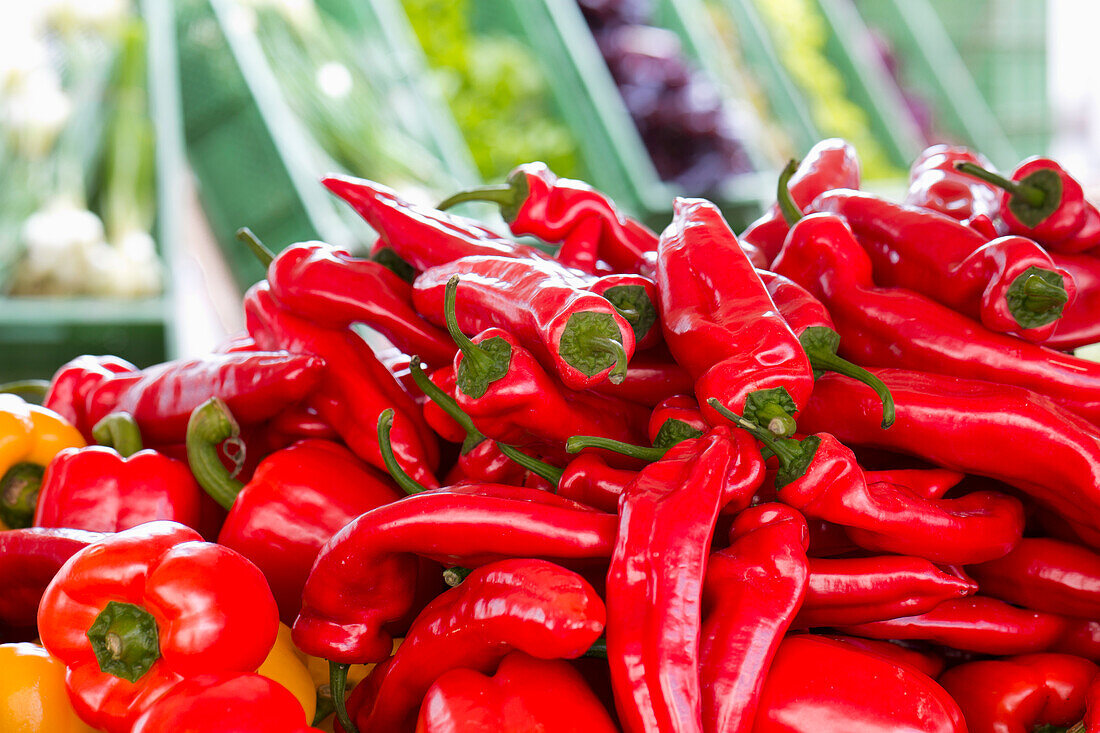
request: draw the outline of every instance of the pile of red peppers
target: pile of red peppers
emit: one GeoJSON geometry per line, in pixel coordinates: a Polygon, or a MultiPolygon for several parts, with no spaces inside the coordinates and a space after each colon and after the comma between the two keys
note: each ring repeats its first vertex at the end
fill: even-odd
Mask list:
{"type": "Polygon", "coordinates": [[[679,198],[662,234],[623,214],[604,194],[534,163],[519,166],[502,185],[458,193],[433,210],[372,181],[337,176],[323,181],[379,234],[368,257],[319,242],[284,243],[276,256],[245,229],[240,237],[267,266],[267,276],[243,297],[247,328],[207,356],[140,369],[114,356],[80,356],[43,384],[43,407],[0,395],[1,642],[38,639],[64,672],[65,704],[91,729],[119,733],[162,731],[354,731],[905,732],[1100,731],[1100,365],[1074,356],[1073,348],[1100,341],[1100,214],[1055,160],[1032,158],[1004,177],[978,152],[939,144],[918,157],[902,204],[860,190],[859,158],[847,142],[823,140],[779,177],[775,205],[738,237],[711,201],[679,198]],[[277,645],[279,621],[291,627],[296,651],[329,663],[316,719],[261,667],[277,645]],[[507,235],[449,210],[471,200],[498,204],[507,235]]]}

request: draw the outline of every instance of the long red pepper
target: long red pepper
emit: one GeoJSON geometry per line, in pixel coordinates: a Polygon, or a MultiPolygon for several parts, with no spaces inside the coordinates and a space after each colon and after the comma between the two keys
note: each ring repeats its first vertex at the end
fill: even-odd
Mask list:
{"type": "Polygon", "coordinates": [[[963,224],[938,212],[894,203],[869,193],[841,189],[829,191],[815,199],[809,210],[837,214],[846,221],[871,260],[875,282],[881,286],[904,287],[924,295],[978,321],[994,332],[1014,332],[1031,341],[1042,342],[1054,332],[1056,322],[1076,297],[1076,286],[1068,272],[1059,268],[1043,248],[1031,240],[1016,235],[989,240],[963,224]]]}
{"type": "Polygon", "coordinates": [[[1083,547],[1058,540],[1045,538],[1025,538],[1009,553],[1001,558],[970,567],[966,570],[979,582],[984,594],[1032,609],[1088,618],[1100,618],[1100,555],[1083,547]]]}
{"type": "Polygon", "coordinates": [[[840,628],[843,633],[880,639],[913,639],[926,640],[958,649],[996,655],[1019,654],[1044,651],[1051,647],[1067,628],[1067,622],[1064,617],[1049,613],[1020,609],[998,600],[978,595],[960,599],[946,600],[924,614],[856,625],[847,625],[840,628]]]}
{"type": "Polygon", "coordinates": [[[762,694],[754,728],[754,733],[851,733],[855,731],[919,731],[929,733],[965,733],[967,729],[958,705],[942,687],[912,666],[899,664],[879,654],[866,652],[846,643],[818,636],[794,635],[784,639],[772,663],[762,694]]]}
{"type": "Polygon", "coordinates": [[[1052,253],[1052,258],[1059,267],[1067,271],[1073,278],[1077,286],[1077,297],[1073,305],[1067,309],[1057,324],[1054,333],[1045,343],[1048,347],[1063,350],[1067,350],[1088,344],[1100,342],[1100,319],[1096,318],[1096,313],[1100,312],[1100,258],[1089,254],[1076,255],[1052,253]]]}
{"type": "Polygon", "coordinates": [[[597,261],[602,258],[617,271],[638,272],[645,260],[644,254],[657,248],[657,235],[643,224],[622,214],[608,197],[582,181],[559,178],[542,162],[522,164],[511,171],[504,184],[459,192],[444,200],[438,208],[442,210],[465,201],[489,201],[497,204],[512,233],[518,236],[534,236],[546,242],[563,244],[557,258],[567,265],[595,273],[597,261]]]}
{"type": "Polygon", "coordinates": [[[558,483],[556,493],[561,496],[609,513],[617,513],[619,500],[624,488],[637,476],[635,471],[610,467],[600,456],[590,453],[583,453],[572,460],[563,470],[562,475],[558,483]]]}
{"type": "Polygon", "coordinates": [[[620,501],[619,532],[607,575],[607,649],[616,706],[626,731],[701,730],[701,700],[698,665],[702,587],[709,548],[720,507],[736,495],[751,495],[763,478],[763,464],[749,435],[719,426],[701,438],[684,441],[670,449],[661,460],[647,466],[625,490],[620,501]]]}
{"type": "Polygon", "coordinates": [[[694,398],[688,395],[674,395],[656,405],[647,422],[647,436],[650,443],[659,448],[668,448],[685,439],[700,437],[711,428],[703,417],[698,404],[694,398]]]}
{"type": "MultiPolygon", "coordinates": [[[[505,559],[474,570],[458,585],[432,601],[417,617],[394,656],[376,667],[362,685],[365,691],[356,696],[359,707],[356,722],[361,731],[410,730],[423,697],[437,677],[453,669],[465,668],[488,673],[510,652],[516,649],[542,659],[575,658],[584,653],[602,632],[606,618],[605,606],[593,588],[579,575],[547,561],[527,559],[505,559]]],[[[586,721],[574,721],[582,727],[586,721]]]]}
{"type": "Polygon", "coordinates": [[[810,558],[809,563],[809,582],[805,600],[795,621],[795,626],[801,628],[846,625],[885,620],[930,611],[943,600],[965,597],[976,592],[979,585],[940,570],[928,560],[915,557],[888,555],[862,558],[810,558]]]}
{"type": "Polygon", "coordinates": [[[737,516],[730,531],[730,547],[709,556],[703,592],[703,621],[700,633],[699,672],[704,730],[735,732],[752,730],[761,691],[772,659],[806,594],[808,570],[806,554],[808,532],[805,521],[797,511],[779,504],[763,504],[747,509],[737,516]]]}
{"type": "Polygon", "coordinates": [[[991,223],[1000,216],[1000,194],[994,187],[956,170],[954,166],[955,162],[970,162],[990,170],[994,167],[984,156],[963,146],[938,144],[925,149],[914,161],[910,168],[910,179],[904,203],[939,212],[971,226],[973,221],[980,217],[991,223]]]}
{"type": "Polygon", "coordinates": [[[846,223],[831,214],[814,214],[799,221],[791,231],[782,253],[774,264],[775,270],[807,288],[829,308],[841,337],[841,353],[863,365],[901,367],[1023,387],[1051,397],[1060,404],[1096,422],[1100,422],[1100,364],[1080,359],[1008,336],[986,331],[977,323],[914,292],[902,289],[874,287],[869,257],[855,239],[846,223]]]}
{"type": "Polygon", "coordinates": [[[809,361],[796,336],[781,317],[762,282],[717,208],[703,199],[676,199],[673,221],[660,237],[657,271],[662,327],[669,350],[695,380],[695,393],[708,423],[719,424],[727,420],[710,406],[708,399],[715,398],[732,412],[764,425],[778,434],[789,435],[794,431],[793,413],[801,409],[813,388],[813,373],[809,361]]]}
{"type": "Polygon", "coordinates": [[[97,404],[88,405],[88,399],[98,385],[121,374],[131,374],[138,371],[137,367],[129,362],[113,356],[103,356],[81,355],[63,365],[53,376],[42,405],[62,415],[83,434],[86,440],[92,441],[91,429],[95,421],[90,421],[86,413],[90,406],[96,413],[109,414],[114,402],[103,411],[97,404]]]}
{"type": "MultiPolygon", "coordinates": [[[[276,304],[265,281],[249,289],[244,300],[246,319],[250,334],[260,343],[298,353],[317,354],[325,359],[327,366],[323,379],[309,401],[357,455],[378,468],[384,468],[375,428],[378,415],[387,407],[397,410],[393,431],[395,451],[401,463],[421,483],[436,485],[432,472],[438,461],[436,437],[423,422],[415,403],[380,362],[359,335],[349,329],[327,329],[289,313],[276,304]]],[[[236,411],[230,402],[229,406],[236,417],[236,411]]]]}
{"type": "Polygon", "coordinates": [[[917,456],[937,465],[1004,481],[1078,523],[1083,528],[1100,529],[1100,430],[1042,397],[1020,388],[946,376],[892,369],[873,370],[891,388],[897,407],[898,420],[889,431],[880,430],[876,416],[877,396],[863,385],[827,375],[820,379],[800,421],[803,430],[829,430],[847,444],[872,446],[917,456]],[[1009,454],[996,446],[1013,446],[1009,454]]]}
{"type": "Polygon", "coordinates": [[[535,354],[547,369],[555,372],[571,389],[584,389],[605,380],[621,381],[635,348],[635,336],[631,326],[608,300],[584,289],[582,284],[555,266],[546,266],[535,260],[470,256],[425,271],[415,280],[413,296],[416,308],[430,320],[441,325],[447,323],[444,307],[447,284],[455,276],[460,277],[458,318],[462,330],[476,332],[492,327],[503,328],[535,354]]]}
{"type": "Polygon", "coordinates": [[[632,358],[623,382],[617,385],[605,380],[591,389],[596,392],[650,406],[655,406],[664,399],[673,395],[691,393],[694,382],[689,373],[669,356],[655,356],[648,352],[632,358]]]}
{"type": "MultiPolygon", "coordinates": [[[[838,138],[829,138],[814,145],[802,160],[790,180],[790,193],[795,204],[800,208],[808,206],[817,196],[826,191],[837,188],[858,189],[860,184],[860,165],[854,147],[848,142],[838,138]]],[[[739,238],[759,249],[765,258],[765,267],[773,261],[782,247],[789,228],[777,201],[764,215],[749,226],[739,238]]]]}
{"type": "Polygon", "coordinates": [[[825,634],[814,638],[825,638],[851,645],[865,652],[886,658],[896,664],[910,666],[930,677],[936,679],[946,666],[943,658],[932,652],[920,651],[895,643],[878,640],[833,634],[825,634]]]}

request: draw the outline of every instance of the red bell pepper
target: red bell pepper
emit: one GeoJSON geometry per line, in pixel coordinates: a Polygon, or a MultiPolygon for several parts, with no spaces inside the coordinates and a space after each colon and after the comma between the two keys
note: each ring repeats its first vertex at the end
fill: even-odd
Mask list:
{"type": "Polygon", "coordinates": [[[763,461],[748,435],[719,426],[701,438],[683,441],[670,449],[662,459],[646,467],[625,490],[620,501],[619,531],[607,576],[607,649],[616,706],[623,726],[628,731],[698,730],[702,716],[698,664],[703,580],[713,532],[720,508],[727,503],[747,502],[763,478],[763,461]]]}
{"type": "Polygon", "coordinates": [[[958,705],[942,687],[912,666],[898,664],[880,655],[863,651],[843,642],[817,636],[795,635],[784,639],[773,661],[761,695],[754,733],[851,733],[855,731],[920,731],[930,733],[965,733],[967,729],[958,705]]]}
{"type": "Polygon", "coordinates": [[[159,733],[170,730],[176,733],[206,733],[217,730],[239,733],[320,733],[319,729],[308,726],[301,703],[282,685],[260,674],[224,674],[204,674],[182,681],[147,709],[135,723],[132,733],[159,733]]]}
{"type": "Polygon", "coordinates": [[[484,733],[488,731],[539,731],[543,733],[569,733],[580,730],[596,733],[613,733],[617,730],[608,713],[580,674],[569,663],[559,660],[542,660],[514,650],[503,658],[492,678],[474,670],[463,668],[453,669],[437,678],[423,698],[417,723],[417,733],[484,733]]]}
{"type": "Polygon", "coordinates": [[[788,435],[794,432],[793,414],[803,406],[814,386],[811,365],[796,336],[780,315],[754,268],[737,245],[737,240],[715,205],[700,199],[676,199],[672,224],[661,234],[656,265],[662,326],[666,343],[676,359],[695,378],[695,392],[708,423],[720,424],[727,420],[708,403],[712,397],[733,412],[771,429],[776,434],[788,435]]]}
{"type": "Polygon", "coordinates": [[[602,601],[588,582],[572,571],[542,560],[506,559],[475,569],[458,585],[435,599],[419,614],[393,657],[377,666],[363,683],[353,703],[357,726],[363,731],[411,729],[420,703],[435,680],[448,671],[461,668],[490,673],[511,650],[518,650],[542,659],[577,658],[587,650],[602,632],[607,615],[602,601]]]}
{"type": "Polygon", "coordinates": [[[1100,555],[1083,547],[1058,540],[1045,538],[1025,538],[1004,557],[967,568],[968,572],[978,581],[984,594],[1031,609],[1087,618],[1100,618],[1100,555]]]}
{"type": "Polygon", "coordinates": [[[730,547],[709,556],[703,591],[703,621],[700,635],[699,676],[702,693],[702,721],[704,730],[747,732],[752,730],[760,695],[771,661],[806,594],[808,571],[807,557],[808,533],[805,521],[797,511],[779,504],[763,504],[747,509],[736,517],[729,535],[730,547]]]}
{"type": "Polygon", "coordinates": [[[212,672],[249,672],[260,666],[275,642],[279,613],[261,571],[231,549],[203,542],[196,531],[172,522],[152,522],[110,536],[77,552],[66,562],[45,591],[38,612],[38,627],[44,646],[67,666],[66,686],[77,714],[87,723],[112,733],[129,733],[135,721],[149,705],[183,677],[212,672]]]}

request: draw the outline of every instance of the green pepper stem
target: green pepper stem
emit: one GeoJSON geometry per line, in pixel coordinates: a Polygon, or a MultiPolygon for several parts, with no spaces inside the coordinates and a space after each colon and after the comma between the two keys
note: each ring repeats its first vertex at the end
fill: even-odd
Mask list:
{"type": "Polygon", "coordinates": [[[7,529],[20,529],[32,527],[45,468],[37,463],[20,462],[13,465],[0,477],[0,524],[5,525],[7,529]]]}
{"type": "Polygon", "coordinates": [[[390,435],[395,412],[392,408],[388,408],[379,415],[377,429],[379,446],[383,461],[387,470],[401,489],[410,495],[426,491],[425,487],[408,475],[398,463],[393,452],[390,435]]]}
{"type": "Polygon", "coordinates": [[[472,571],[472,569],[463,567],[456,566],[444,569],[443,574],[443,579],[447,586],[452,588],[461,584],[472,571]]]}
{"type": "Polygon", "coordinates": [[[571,436],[566,443],[566,452],[571,453],[577,453],[586,448],[599,448],[608,450],[645,461],[651,462],[660,460],[666,453],[667,449],[635,445],[612,439],[598,436],[571,436]]]}
{"type": "Polygon", "coordinates": [[[864,383],[875,391],[882,403],[883,413],[881,427],[886,430],[894,423],[896,416],[895,404],[890,390],[882,380],[867,370],[833,353],[820,349],[806,348],[804,343],[804,348],[814,370],[832,371],[864,383]]]}
{"type": "Polygon", "coordinates": [[[236,231],[236,238],[247,245],[253,254],[264,267],[268,267],[275,258],[275,254],[263,244],[261,240],[247,227],[242,227],[236,231]]]}
{"type": "Polygon", "coordinates": [[[1046,195],[1040,188],[1011,180],[991,171],[985,169],[972,162],[966,161],[957,161],[953,164],[955,169],[963,173],[979,179],[1021,198],[1032,206],[1039,207],[1045,203],[1046,195]]]}
{"type": "Polygon", "coordinates": [[[607,378],[613,384],[620,384],[625,380],[629,360],[622,342],[615,339],[606,337],[592,337],[588,342],[594,351],[611,354],[615,361],[607,378]]]}
{"type": "Polygon", "coordinates": [[[345,663],[340,663],[329,660],[330,690],[337,718],[346,733],[359,733],[358,729],[351,719],[347,710],[346,701],[346,684],[348,672],[350,665],[345,663]]]}
{"type": "Polygon", "coordinates": [[[782,437],[792,435],[797,427],[796,421],[781,405],[770,403],[756,411],[755,416],[759,421],[766,424],[767,428],[773,435],[782,437]]]}
{"type": "Polygon", "coordinates": [[[466,431],[467,436],[463,443],[462,454],[466,453],[485,439],[484,435],[477,429],[469,415],[464,412],[453,397],[445,392],[429,378],[423,369],[419,356],[413,355],[410,360],[410,373],[418,388],[433,402],[460,425],[466,431]]]}
{"type": "Polygon", "coordinates": [[[220,459],[216,446],[228,439],[236,439],[239,435],[239,427],[224,401],[215,397],[202,404],[193,411],[189,419],[185,440],[189,466],[200,486],[224,509],[230,510],[237,496],[244,487],[243,483],[233,478],[220,459]]]}
{"type": "Polygon", "coordinates": [[[778,177],[777,194],[777,204],[789,228],[802,218],[803,214],[793,199],[789,187],[789,181],[797,170],[799,165],[798,161],[790,159],[778,177]]]}
{"type": "Polygon", "coordinates": [[[492,370],[492,357],[483,349],[469,339],[462,331],[457,321],[456,306],[458,285],[461,279],[459,275],[455,275],[448,280],[445,291],[444,312],[447,329],[452,339],[465,358],[474,362],[473,367],[480,372],[488,372],[492,370]]]}
{"type": "Polygon", "coordinates": [[[1023,294],[1022,307],[1034,313],[1043,313],[1053,308],[1060,308],[1069,300],[1064,286],[1053,283],[1040,275],[1034,273],[1027,276],[1022,286],[1023,294]]]}
{"type": "Polygon", "coordinates": [[[775,455],[781,466],[785,471],[798,458],[797,452],[779,441],[771,431],[741,416],[737,415],[723,405],[715,398],[710,398],[707,403],[723,416],[732,421],[739,427],[749,432],[767,447],[775,455]]]}
{"type": "Polygon", "coordinates": [[[159,644],[159,632],[155,617],[142,607],[125,602],[109,601],[85,633],[101,671],[134,683],[142,677],[160,657],[159,644]]]}
{"type": "Polygon", "coordinates": [[[486,202],[495,203],[503,207],[516,207],[518,203],[516,199],[518,193],[514,186],[507,184],[498,184],[460,191],[447,198],[436,206],[437,210],[444,211],[460,203],[469,202],[486,202]]]}
{"type": "Polygon", "coordinates": [[[129,412],[118,411],[110,414],[101,419],[92,429],[93,436],[98,444],[113,448],[125,459],[143,449],[143,443],[139,427],[133,416],[129,412]]]}
{"type": "Polygon", "coordinates": [[[0,385],[0,393],[10,393],[27,394],[38,397],[44,397],[49,391],[50,384],[49,380],[32,379],[7,382],[0,385]]]}
{"type": "Polygon", "coordinates": [[[543,478],[556,487],[559,483],[563,474],[563,470],[528,455],[511,446],[498,442],[496,444],[503,454],[520,466],[543,478]]]}

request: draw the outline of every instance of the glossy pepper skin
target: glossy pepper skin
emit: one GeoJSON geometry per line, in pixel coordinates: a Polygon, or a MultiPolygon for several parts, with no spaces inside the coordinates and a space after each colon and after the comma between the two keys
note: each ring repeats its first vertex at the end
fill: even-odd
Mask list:
{"type": "MultiPolygon", "coordinates": [[[[806,207],[820,194],[831,189],[842,188],[858,189],[860,184],[860,164],[854,148],[850,143],[838,138],[830,138],[815,144],[802,160],[790,181],[790,193],[795,204],[800,208],[806,207]]],[[[789,229],[788,225],[777,203],[760,218],[751,224],[739,238],[760,249],[764,260],[756,266],[767,268],[780,251],[789,229]]]]}
{"type": "Polygon", "coordinates": [[[557,259],[567,266],[594,273],[601,258],[618,272],[638,272],[644,266],[646,253],[657,249],[657,235],[643,224],[624,215],[609,198],[583,181],[559,178],[543,162],[533,162],[518,166],[510,172],[504,185],[461,192],[450,197],[439,205],[442,210],[461,202],[483,200],[498,203],[512,233],[518,236],[533,236],[550,243],[562,243],[557,259]]]}
{"type": "Polygon", "coordinates": [[[694,382],[689,373],[668,356],[655,357],[648,352],[632,358],[624,380],[619,384],[614,384],[609,381],[605,381],[595,386],[593,391],[652,407],[669,397],[678,394],[683,394],[692,392],[694,382]]]}
{"type": "Polygon", "coordinates": [[[837,214],[846,221],[871,260],[875,283],[888,287],[904,287],[924,295],[978,321],[991,331],[1017,333],[1028,341],[1043,342],[1054,332],[1057,320],[1076,297],[1076,286],[1068,272],[1058,267],[1042,247],[1023,236],[1010,236],[989,240],[966,225],[938,212],[895,203],[869,193],[841,189],[824,193],[811,204],[811,211],[837,214]]]}
{"type": "Polygon", "coordinates": [[[971,595],[978,590],[978,584],[943,571],[924,558],[894,555],[858,558],[811,558],[809,562],[809,581],[805,600],[794,623],[797,628],[823,627],[864,623],[923,613],[931,610],[942,601],[971,595]]]}
{"type": "Polygon", "coordinates": [[[916,639],[929,641],[958,649],[996,655],[1019,654],[1044,651],[1051,647],[1067,628],[1067,620],[1062,616],[1018,608],[992,598],[976,595],[965,598],[946,600],[931,610],[922,614],[868,623],[839,627],[842,633],[879,639],[916,639]]]}
{"type": "Polygon", "coordinates": [[[31,526],[46,467],[62,449],[84,447],[85,441],[78,431],[60,415],[52,410],[27,403],[14,394],[0,394],[0,531],[31,526]]]}
{"type": "Polygon", "coordinates": [[[719,424],[727,421],[707,403],[713,397],[734,413],[743,414],[753,393],[770,394],[764,390],[786,390],[786,398],[768,397],[767,409],[785,413],[781,421],[765,410],[748,415],[749,419],[782,422],[781,434],[793,432],[792,414],[803,406],[813,388],[813,371],[800,343],[780,314],[718,209],[709,202],[699,199],[676,199],[672,224],[661,234],[657,258],[657,276],[662,326],[666,343],[676,359],[696,379],[694,391],[708,423],[719,424]]]}
{"type": "Polygon", "coordinates": [[[1085,715],[1087,688],[1100,670],[1096,664],[1076,656],[1061,654],[1030,654],[1001,659],[970,662],[951,668],[940,677],[939,682],[958,702],[966,720],[969,733],[1027,733],[1041,726],[1071,726],[1085,715]]]}
{"type": "Polygon", "coordinates": [[[35,626],[38,606],[43,593],[57,572],[71,556],[88,545],[105,538],[105,533],[66,529],[25,528],[0,532],[0,575],[5,581],[4,593],[0,594],[0,628],[5,638],[9,632],[15,634],[14,638],[30,639],[36,636],[35,626]]]}
{"type": "Polygon", "coordinates": [[[978,581],[984,594],[1032,609],[1086,618],[1100,618],[1100,555],[1083,547],[1053,538],[1025,538],[1009,553],[1001,558],[967,568],[968,572],[978,581]]]}
{"type": "Polygon", "coordinates": [[[647,424],[647,439],[655,447],[668,448],[684,439],[700,437],[711,428],[705,420],[699,406],[693,396],[682,394],[667,398],[654,407],[647,424]]]}
{"type": "Polygon", "coordinates": [[[686,440],[672,447],[662,459],[645,467],[625,490],[620,500],[618,534],[607,575],[607,647],[616,707],[625,731],[702,730],[702,700],[698,668],[703,584],[708,554],[719,510],[725,504],[742,502],[744,507],[763,478],[763,463],[748,434],[719,426],[701,438],[686,440]]]}
{"type": "Polygon", "coordinates": [[[193,471],[206,490],[229,511],[217,541],[243,555],[264,573],[284,621],[292,623],[300,610],[302,590],[319,549],[341,528],[360,514],[403,497],[388,477],[369,467],[343,446],[330,441],[304,440],[269,455],[261,462],[247,485],[233,479],[217,459],[216,445],[235,434],[235,426],[224,405],[212,400],[195,411],[189,429],[189,457],[193,471]]]}
{"type": "Polygon", "coordinates": [[[585,289],[584,283],[555,264],[548,264],[532,259],[513,259],[498,257],[467,257],[426,270],[415,280],[412,299],[417,310],[434,323],[445,324],[445,292],[450,279],[459,275],[457,318],[462,331],[477,333],[491,327],[499,327],[509,332],[549,370],[555,372],[570,389],[585,389],[605,380],[620,381],[635,350],[635,334],[631,326],[608,300],[585,289]]]}
{"type": "Polygon", "coordinates": [[[1044,398],[1021,388],[939,375],[890,369],[873,370],[890,388],[896,401],[898,418],[891,430],[881,431],[876,418],[877,396],[863,385],[827,375],[819,379],[813,395],[799,423],[807,431],[827,429],[847,444],[877,447],[920,457],[945,468],[986,476],[1010,484],[1074,522],[1076,527],[1095,532],[1100,526],[1100,432],[1095,427],[1044,398]],[[997,446],[1012,445],[1013,449],[1009,457],[997,446]]]}
{"type": "Polygon", "coordinates": [[[308,726],[302,706],[288,690],[269,678],[254,673],[238,674],[203,674],[184,680],[156,702],[136,721],[132,733],[157,733],[170,730],[179,733],[204,733],[215,730],[231,730],[237,733],[321,733],[318,729],[308,726]]]}
{"type": "Polygon", "coordinates": [[[197,532],[174,522],[152,522],[108,537],[74,554],[47,587],[38,611],[38,627],[45,647],[68,666],[66,684],[74,707],[83,720],[110,733],[127,733],[144,710],[182,677],[213,671],[249,672],[261,664],[275,641],[278,621],[277,608],[262,574],[255,566],[230,549],[203,542],[197,532]]]}
{"type": "Polygon", "coordinates": [[[1100,258],[1090,254],[1075,255],[1052,253],[1052,257],[1058,266],[1070,273],[1077,286],[1078,294],[1073,306],[1069,307],[1058,322],[1053,334],[1045,343],[1048,347],[1063,350],[1068,350],[1100,341],[1100,320],[1095,317],[1096,312],[1100,312],[1100,258]]]}
{"type": "Polygon", "coordinates": [[[730,547],[709,556],[703,593],[703,620],[700,637],[699,668],[704,730],[748,732],[752,730],[760,695],[771,661],[805,596],[809,571],[805,552],[808,545],[808,531],[805,521],[797,511],[779,504],[763,504],[748,508],[736,517],[730,532],[730,547]]]}
{"type": "Polygon", "coordinates": [[[618,512],[619,499],[624,489],[636,476],[636,471],[616,468],[608,465],[605,460],[598,455],[586,452],[579,455],[567,464],[563,470],[556,491],[558,495],[604,512],[614,514],[618,512]]]}
{"type": "Polygon", "coordinates": [[[841,337],[841,354],[865,366],[898,367],[1023,387],[1055,399],[1061,405],[1095,422],[1100,421],[1100,365],[1004,335],[987,331],[977,323],[914,292],[898,288],[877,288],[871,278],[871,261],[842,219],[825,213],[805,217],[794,226],[774,269],[808,289],[828,307],[841,337]]]}
{"type": "Polygon", "coordinates": [[[91,429],[95,421],[90,421],[86,413],[89,408],[98,414],[108,415],[113,404],[103,410],[92,397],[97,386],[122,374],[132,374],[139,369],[129,362],[113,356],[81,355],[66,363],[53,375],[43,405],[63,416],[68,422],[79,430],[86,440],[92,440],[91,429]]]}
{"type": "Polygon", "coordinates": [[[7,733],[94,733],[94,729],[81,721],[74,711],[65,691],[65,665],[39,645],[28,643],[0,644],[0,728],[7,733]]]}
{"type": "Polygon", "coordinates": [[[563,561],[605,558],[611,554],[617,523],[616,517],[587,509],[578,504],[538,489],[482,484],[423,492],[367,512],[343,528],[321,549],[304,589],[302,610],[293,627],[295,644],[308,654],[340,662],[360,663],[388,658],[393,640],[382,625],[402,617],[411,609],[416,579],[416,554],[467,567],[483,564],[504,557],[537,557],[563,561]]]}
{"type": "Polygon", "coordinates": [[[268,266],[268,279],[272,293],[280,304],[293,313],[330,328],[344,328],[356,322],[362,322],[379,332],[404,353],[420,355],[423,360],[436,367],[450,363],[455,348],[446,333],[424,320],[413,308],[410,285],[381,264],[370,260],[354,257],[347,251],[322,242],[311,241],[294,244],[281,251],[268,266]]]}
{"type": "Polygon", "coordinates": [[[783,640],[773,661],[762,692],[754,732],[759,733],[850,733],[855,730],[878,731],[918,731],[932,733],[964,733],[967,729],[958,706],[945,690],[917,669],[824,637],[795,634],[783,640]]]}
{"type": "Polygon", "coordinates": [[[506,559],[475,569],[462,583],[439,596],[418,615],[394,657],[378,665],[362,684],[364,691],[355,697],[359,707],[355,722],[361,730],[411,730],[422,699],[437,678],[451,670],[463,668],[490,673],[511,650],[518,650],[542,659],[576,658],[585,652],[602,632],[606,618],[605,606],[593,588],[578,574],[544,560],[506,559]]]}
{"type": "Polygon", "coordinates": [[[962,146],[938,144],[925,149],[914,161],[910,168],[909,186],[904,201],[906,205],[917,206],[944,214],[973,227],[977,219],[981,218],[990,224],[1000,218],[1000,196],[997,189],[955,169],[954,162],[970,162],[992,171],[993,167],[985,156],[962,146]]]}
{"type": "Polygon", "coordinates": [[[424,696],[417,721],[416,733],[488,733],[492,731],[542,731],[546,733],[569,733],[578,729],[595,733],[612,733],[617,730],[606,710],[581,676],[569,663],[559,660],[542,660],[514,650],[503,659],[492,678],[468,668],[453,669],[438,677],[424,696]]]}
{"type": "Polygon", "coordinates": [[[941,657],[931,652],[923,652],[890,642],[833,634],[825,634],[818,638],[826,638],[848,644],[868,653],[883,657],[899,665],[907,665],[914,668],[935,680],[945,667],[945,662],[941,657]]]}
{"type": "MultiPolygon", "coordinates": [[[[267,347],[285,349],[293,353],[316,354],[324,359],[327,366],[321,382],[308,401],[337,432],[355,454],[378,468],[384,468],[375,427],[378,415],[387,407],[396,411],[392,435],[395,454],[399,461],[419,482],[432,486],[438,485],[432,473],[438,461],[438,448],[435,436],[423,422],[415,403],[380,362],[363,339],[351,329],[327,329],[294,315],[277,305],[265,281],[249,289],[244,300],[247,326],[252,337],[267,347]]],[[[227,403],[233,415],[240,420],[232,403],[227,403]]]]}

